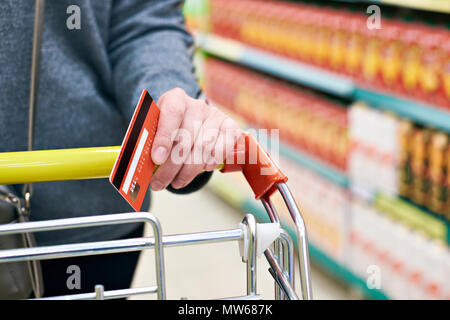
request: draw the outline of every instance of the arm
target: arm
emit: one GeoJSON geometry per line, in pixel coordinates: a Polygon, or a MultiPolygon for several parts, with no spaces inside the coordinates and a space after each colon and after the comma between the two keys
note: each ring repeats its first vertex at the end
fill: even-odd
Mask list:
{"type": "Polygon", "coordinates": [[[197,98],[201,93],[194,75],[191,49],[193,42],[191,35],[184,29],[184,20],[180,9],[182,1],[178,0],[114,0],[113,5],[110,24],[109,51],[113,75],[113,87],[118,104],[128,121],[131,119],[137,99],[145,87],[156,102],[167,91],[177,87],[182,88],[190,97],[197,98]]]}
{"type": "Polygon", "coordinates": [[[211,173],[202,171],[212,171],[226,156],[233,147],[240,133],[239,126],[218,109],[208,105],[203,101],[196,99],[201,93],[194,76],[191,51],[193,40],[184,28],[184,21],[181,11],[181,0],[115,0],[111,19],[110,50],[114,89],[119,106],[129,121],[133,112],[135,99],[145,87],[157,102],[161,112],[157,130],[152,149],[153,162],[161,165],[151,179],[151,188],[156,191],[167,188],[178,193],[192,192],[200,188],[209,180],[211,173]],[[174,135],[177,130],[185,133],[184,137],[174,135]],[[182,150],[182,156],[175,155],[178,150],[182,150]]]}

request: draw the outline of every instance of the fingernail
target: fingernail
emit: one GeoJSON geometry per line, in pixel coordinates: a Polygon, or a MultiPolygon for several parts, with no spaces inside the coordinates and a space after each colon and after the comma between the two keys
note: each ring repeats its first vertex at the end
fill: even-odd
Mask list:
{"type": "Polygon", "coordinates": [[[180,189],[180,188],[184,187],[185,183],[185,180],[181,179],[180,180],[176,180],[176,181],[172,183],[172,187],[176,189],[180,189]]]}
{"type": "Polygon", "coordinates": [[[159,165],[163,163],[166,159],[167,155],[167,149],[164,147],[161,146],[157,148],[153,154],[152,160],[153,158],[154,163],[159,165]]]}
{"type": "Polygon", "coordinates": [[[162,190],[164,186],[160,181],[156,180],[151,183],[151,186],[152,190],[157,191],[158,191],[162,190]]]}

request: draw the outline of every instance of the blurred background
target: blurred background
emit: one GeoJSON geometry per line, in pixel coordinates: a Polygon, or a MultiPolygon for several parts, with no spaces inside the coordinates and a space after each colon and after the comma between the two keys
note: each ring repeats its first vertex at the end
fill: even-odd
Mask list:
{"type": "MultiPolygon", "coordinates": [[[[305,217],[309,236],[315,298],[325,299],[450,299],[450,144],[450,0],[314,1],[236,0],[187,0],[184,6],[186,22],[196,41],[195,63],[200,83],[209,100],[237,119],[247,128],[279,129],[280,145],[279,165],[289,178],[289,184],[305,217]]],[[[161,217],[164,231],[182,232],[234,228],[246,212],[251,212],[263,221],[268,221],[262,205],[252,199],[251,190],[241,176],[216,173],[209,187],[193,196],[171,201],[174,196],[167,193],[155,196],[155,205],[151,211],[161,217]]],[[[191,298],[241,295],[244,290],[245,269],[237,256],[237,246],[218,248],[206,248],[168,252],[168,292],[191,298]]],[[[264,267],[259,268],[264,275],[260,288],[268,298],[273,297],[273,282],[264,267]]],[[[288,229],[292,231],[281,198],[274,198],[288,229]]],[[[142,278],[150,259],[142,259],[136,282],[142,278]]]]}

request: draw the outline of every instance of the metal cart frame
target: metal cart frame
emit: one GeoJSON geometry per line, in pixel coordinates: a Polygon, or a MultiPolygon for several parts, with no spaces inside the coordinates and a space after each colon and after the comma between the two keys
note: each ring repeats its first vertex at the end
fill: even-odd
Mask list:
{"type": "MultiPolygon", "coordinates": [[[[291,236],[282,229],[280,219],[270,199],[271,194],[277,191],[281,194],[296,228],[301,290],[301,299],[312,299],[307,235],[304,221],[293,197],[286,183],[287,179],[275,165],[253,135],[245,134],[245,150],[256,150],[258,155],[256,162],[252,163],[247,158],[244,164],[236,165],[233,161],[220,167],[221,172],[242,171],[253,190],[257,199],[261,200],[273,225],[279,230],[277,237],[271,241],[273,248],[257,248],[261,245],[258,224],[253,215],[247,214],[238,228],[225,230],[163,236],[161,225],[156,217],[146,212],[137,212],[20,223],[0,225],[0,237],[4,235],[35,232],[141,222],[149,224],[153,231],[153,237],[147,237],[117,240],[12,249],[0,251],[0,263],[39,260],[144,250],[153,248],[155,253],[156,286],[105,291],[101,284],[95,287],[96,292],[53,297],[42,299],[114,299],[149,293],[156,293],[158,299],[166,299],[164,252],[166,247],[230,241],[240,241],[243,245],[242,257],[247,266],[247,287],[245,295],[226,299],[263,299],[258,293],[256,277],[257,269],[256,259],[258,250],[263,252],[270,266],[269,271],[275,281],[275,299],[299,299],[295,289],[294,244],[291,236]],[[261,174],[261,168],[268,169],[269,174],[261,174]]],[[[96,178],[108,177],[120,147],[101,148],[69,149],[59,150],[0,153],[0,184],[96,178]]]]}

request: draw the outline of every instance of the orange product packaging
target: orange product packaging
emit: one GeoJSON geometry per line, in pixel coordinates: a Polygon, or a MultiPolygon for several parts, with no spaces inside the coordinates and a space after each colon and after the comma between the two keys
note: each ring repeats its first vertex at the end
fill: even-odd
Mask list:
{"type": "Polygon", "coordinates": [[[440,214],[444,214],[446,198],[445,181],[446,159],[446,154],[448,147],[448,136],[442,132],[435,132],[431,138],[429,152],[429,160],[428,173],[430,180],[430,196],[429,209],[440,214]]]}
{"type": "Polygon", "coordinates": [[[437,97],[437,104],[442,106],[449,110],[450,110],[450,31],[446,29],[443,33],[443,41],[441,47],[443,54],[443,64],[440,70],[440,76],[441,80],[440,81],[442,85],[438,96],[437,97]]]}
{"type": "Polygon", "coordinates": [[[237,36],[237,39],[245,43],[253,45],[257,45],[258,41],[258,35],[259,29],[258,31],[259,15],[261,14],[262,8],[257,9],[256,11],[251,8],[255,6],[252,2],[244,1],[241,6],[241,12],[239,13],[242,17],[242,23],[237,36]]]}
{"type": "Polygon", "coordinates": [[[329,111],[326,107],[326,105],[323,101],[313,98],[310,105],[311,105],[313,113],[313,117],[315,118],[310,137],[309,145],[312,153],[320,157],[320,156],[324,155],[323,153],[325,133],[327,125],[327,121],[329,117],[329,111]]]}
{"type": "Polygon", "coordinates": [[[302,126],[302,114],[299,109],[299,108],[294,105],[293,101],[289,101],[287,104],[288,108],[288,111],[286,115],[286,124],[288,128],[289,132],[289,136],[288,138],[290,143],[294,145],[298,145],[301,140],[301,136],[297,134],[297,130],[298,126],[302,126]]]}
{"type": "Polygon", "coordinates": [[[401,24],[391,21],[393,22],[386,23],[383,27],[383,42],[381,50],[381,74],[384,87],[388,89],[397,91],[401,90],[401,85],[400,76],[403,65],[402,64],[402,60],[403,44],[400,40],[400,36],[406,27],[401,24]]]}
{"type": "Polygon", "coordinates": [[[304,112],[304,128],[298,129],[299,134],[303,135],[303,143],[302,147],[307,151],[314,154],[314,148],[312,142],[312,140],[317,133],[316,132],[317,121],[318,123],[317,116],[312,112],[311,101],[303,97],[302,98],[302,104],[304,112]]]}
{"type": "Polygon", "coordinates": [[[359,15],[354,14],[349,17],[348,26],[348,40],[346,44],[345,53],[345,72],[350,75],[355,76],[361,72],[363,50],[364,46],[364,39],[363,31],[366,27],[364,19],[359,15]]]}
{"type": "Polygon", "coordinates": [[[336,108],[336,113],[333,117],[334,126],[336,131],[332,137],[330,148],[331,152],[331,156],[334,164],[338,167],[342,169],[346,169],[347,137],[346,138],[347,132],[347,124],[346,122],[347,110],[343,108],[336,108]]]}
{"type": "Polygon", "coordinates": [[[449,219],[450,219],[450,145],[447,150],[446,161],[446,181],[445,185],[446,191],[446,198],[445,213],[444,213],[446,218],[449,219]]]}
{"type": "Polygon", "coordinates": [[[229,37],[235,39],[239,40],[240,34],[241,29],[244,22],[246,21],[248,10],[246,10],[246,1],[238,1],[234,0],[232,1],[227,1],[226,6],[230,9],[224,14],[227,14],[227,21],[229,21],[228,30],[229,28],[229,37]]]}
{"type": "Polygon", "coordinates": [[[316,152],[317,156],[328,161],[333,163],[333,160],[331,156],[331,147],[330,145],[334,129],[333,126],[334,124],[332,119],[333,117],[333,111],[325,107],[322,111],[319,117],[320,121],[320,129],[317,134],[319,135],[314,139],[316,152]]]}
{"type": "Polygon", "coordinates": [[[261,4],[261,2],[254,2],[254,6],[250,9],[256,13],[256,21],[255,32],[257,36],[255,45],[264,49],[272,51],[276,51],[275,47],[274,42],[276,42],[276,20],[275,22],[277,7],[274,3],[269,3],[261,4]],[[259,6],[260,8],[254,7],[259,6]]]}
{"type": "Polygon", "coordinates": [[[341,157],[339,150],[340,139],[342,138],[341,126],[340,125],[340,120],[342,112],[341,108],[330,104],[330,108],[327,120],[326,122],[327,128],[325,128],[327,135],[324,139],[324,150],[323,150],[325,158],[331,163],[338,167],[340,166],[339,158],[341,157]]]}
{"type": "Polygon", "coordinates": [[[295,8],[290,7],[286,6],[285,11],[286,19],[282,22],[283,26],[283,45],[284,55],[290,58],[295,59],[297,55],[296,51],[298,46],[298,28],[296,19],[295,8]]]}
{"type": "Polygon", "coordinates": [[[423,51],[421,63],[421,70],[419,80],[420,89],[424,100],[430,101],[432,95],[437,94],[441,85],[439,76],[440,70],[443,66],[443,53],[440,49],[443,39],[442,34],[431,28],[426,28],[428,29],[421,40],[421,44],[423,48],[423,51]]]}
{"type": "Polygon", "coordinates": [[[316,22],[316,18],[317,16],[314,11],[310,8],[300,11],[301,15],[301,18],[304,22],[304,27],[302,39],[301,52],[302,60],[306,62],[313,62],[313,58],[315,54],[316,50],[317,27],[316,22]]]}
{"type": "Polygon", "coordinates": [[[313,11],[314,23],[314,32],[315,34],[313,38],[313,63],[319,66],[326,67],[326,63],[330,52],[331,33],[335,31],[331,29],[330,19],[333,17],[326,11],[322,9],[313,11]]]}
{"type": "Polygon", "coordinates": [[[423,36],[423,28],[417,25],[410,25],[409,27],[404,29],[401,33],[401,40],[404,45],[403,56],[402,54],[403,64],[401,78],[402,82],[403,92],[407,95],[417,96],[417,94],[421,69],[421,63],[423,51],[423,48],[420,44],[420,40],[423,36]]]}
{"type": "Polygon", "coordinates": [[[276,28],[278,49],[281,54],[285,56],[291,57],[292,35],[291,37],[293,15],[292,11],[296,9],[289,3],[283,2],[279,4],[279,16],[277,16],[277,26],[276,28]]]}
{"type": "Polygon", "coordinates": [[[406,197],[410,196],[412,192],[412,182],[411,161],[412,137],[414,128],[412,122],[408,120],[401,120],[398,128],[399,154],[398,164],[399,170],[399,194],[406,197]]]}
{"type": "Polygon", "coordinates": [[[233,33],[232,29],[234,27],[231,15],[233,14],[232,8],[228,2],[223,0],[215,0],[211,2],[211,10],[212,30],[213,32],[226,37],[231,37],[233,33]]]}
{"type": "Polygon", "coordinates": [[[293,59],[302,60],[304,54],[303,52],[304,48],[303,47],[305,42],[304,38],[306,37],[307,29],[304,22],[301,9],[291,10],[292,15],[291,34],[292,37],[291,41],[292,57],[293,59]]]}
{"type": "Polygon", "coordinates": [[[343,72],[345,69],[344,65],[346,53],[347,46],[350,37],[349,33],[348,22],[351,16],[349,14],[341,13],[342,14],[331,16],[329,23],[332,31],[330,36],[329,55],[328,64],[331,69],[338,72],[343,72]]]}
{"type": "Polygon", "coordinates": [[[293,140],[295,144],[299,146],[304,148],[307,142],[306,138],[307,134],[307,129],[310,119],[310,114],[305,106],[305,99],[302,98],[298,92],[297,93],[293,93],[292,98],[294,101],[293,105],[295,106],[294,112],[296,116],[293,120],[292,127],[293,140]]]}
{"type": "Polygon", "coordinates": [[[429,196],[429,178],[427,174],[428,154],[428,150],[430,138],[431,135],[429,130],[425,129],[417,129],[413,135],[412,153],[411,162],[411,167],[413,175],[413,187],[412,200],[417,203],[425,206],[428,204],[429,196]]]}
{"type": "Polygon", "coordinates": [[[365,82],[376,85],[380,85],[379,80],[379,76],[381,67],[381,63],[382,37],[383,33],[376,29],[370,29],[366,28],[364,32],[365,44],[363,52],[362,71],[361,73],[362,79],[365,82]]]}

